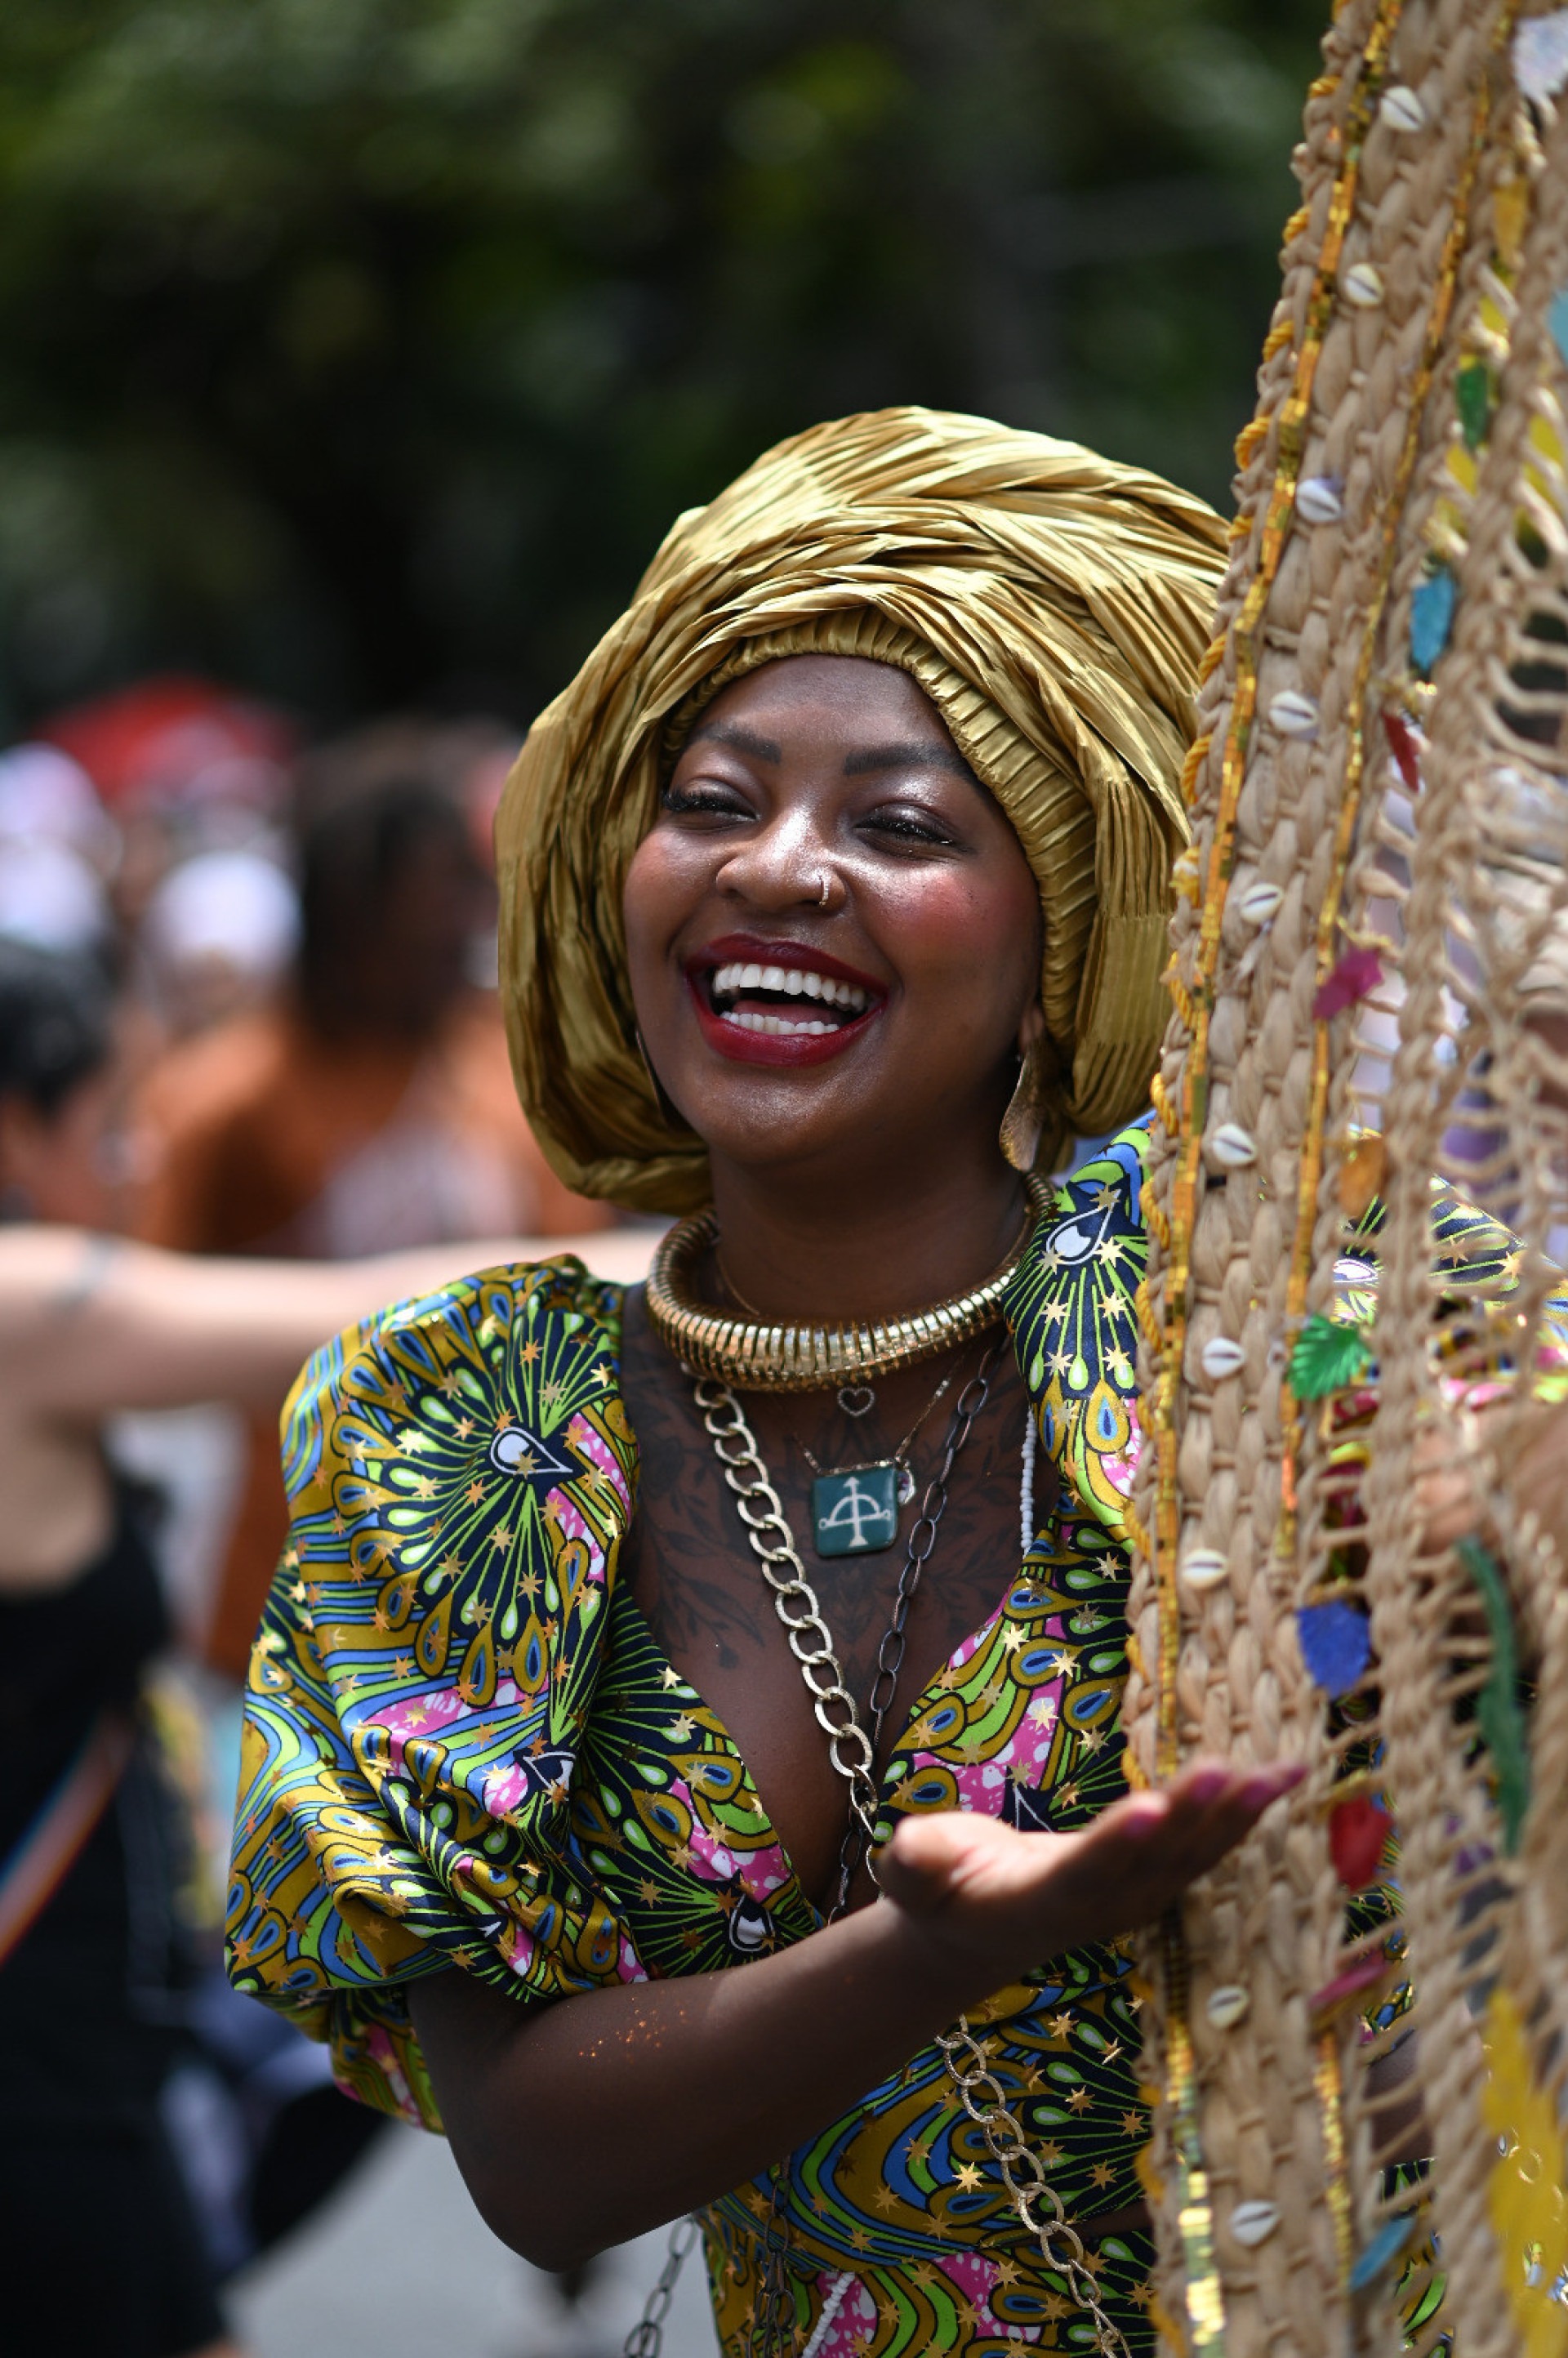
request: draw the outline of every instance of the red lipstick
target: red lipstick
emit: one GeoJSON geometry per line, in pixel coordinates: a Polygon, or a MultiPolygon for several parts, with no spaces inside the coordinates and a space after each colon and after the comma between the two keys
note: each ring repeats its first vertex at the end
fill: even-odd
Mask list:
{"type": "MultiPolygon", "coordinates": [[[[827,1063],[851,1047],[883,1011],[887,997],[885,986],[849,964],[803,942],[736,934],[720,936],[687,958],[685,975],[705,1041],[728,1060],[773,1067],[804,1067],[827,1063]],[[867,994],[871,1003],[862,1011],[822,1032],[792,1033],[764,1033],[725,1017],[712,1005],[711,978],[723,966],[748,964],[817,974],[828,980],[848,984],[867,994]]],[[[826,1005],[802,994],[788,1002],[805,1015],[826,1005]]]]}
{"type": "Polygon", "coordinates": [[[876,998],[886,999],[886,986],[872,977],[810,944],[795,940],[731,934],[716,938],[693,953],[684,961],[687,973],[699,972],[705,974],[731,962],[773,965],[816,971],[830,979],[852,984],[876,998]]]}

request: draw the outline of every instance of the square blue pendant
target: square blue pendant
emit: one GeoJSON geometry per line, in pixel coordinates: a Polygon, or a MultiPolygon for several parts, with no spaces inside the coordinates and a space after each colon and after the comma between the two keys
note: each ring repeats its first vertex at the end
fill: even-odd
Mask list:
{"type": "Polygon", "coordinates": [[[894,1543],[899,1531],[899,1467],[892,1462],[860,1468],[853,1472],[818,1476],[812,1484],[812,1515],[816,1552],[823,1558],[885,1551],[894,1543]]]}

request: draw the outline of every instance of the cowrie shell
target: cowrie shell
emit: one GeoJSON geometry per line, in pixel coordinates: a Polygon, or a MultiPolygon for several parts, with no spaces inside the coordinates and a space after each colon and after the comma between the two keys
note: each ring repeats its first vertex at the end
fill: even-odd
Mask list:
{"type": "Polygon", "coordinates": [[[1200,1363],[1205,1374],[1216,1380],[1220,1380],[1238,1373],[1245,1363],[1245,1352],[1239,1344],[1227,1336],[1216,1336],[1204,1346],[1200,1357],[1200,1363]]]}
{"type": "Polygon", "coordinates": [[[1413,133],[1424,127],[1428,120],[1427,111],[1418,93],[1409,86],[1395,84],[1386,89],[1379,99],[1378,112],[1381,121],[1394,130],[1413,133]]]}
{"type": "Polygon", "coordinates": [[[1253,1163],[1257,1155],[1256,1143],[1251,1135],[1238,1123],[1227,1122],[1219,1126],[1206,1141],[1209,1153],[1213,1160],[1227,1170],[1238,1170],[1253,1163]]]}
{"type": "Polygon", "coordinates": [[[1231,2212],[1228,2223],[1230,2232],[1237,2241],[1248,2248],[1257,2247],[1269,2237],[1279,2225],[1281,2216],[1280,2206],[1268,2201],[1255,2200],[1242,2202],[1231,2212]]]}
{"type": "Polygon", "coordinates": [[[1274,916],[1282,903],[1283,893],[1281,888],[1266,880],[1256,881],[1238,896],[1236,904],[1241,917],[1249,924],[1261,926],[1274,916]]]}
{"type": "Polygon", "coordinates": [[[1216,1987],[1206,2000],[1205,2009],[1208,2020],[1217,2028],[1225,2029],[1237,2026],[1249,2011],[1249,1993],[1240,1985],[1223,1985],[1216,1987]]]}
{"type": "Polygon", "coordinates": [[[1281,735],[1297,739],[1309,739],[1316,734],[1319,719],[1317,701],[1300,691],[1289,688],[1275,696],[1268,707],[1268,717],[1272,727],[1281,735]]]}
{"type": "Polygon", "coordinates": [[[1372,264],[1362,262],[1352,265],[1341,281],[1341,289],[1346,300],[1355,307],[1368,308],[1377,308],[1384,300],[1384,286],[1380,274],[1372,264]]]}
{"type": "Polygon", "coordinates": [[[1227,1577],[1228,1568],[1226,1558],[1217,1551],[1195,1547],[1188,1551],[1182,1562],[1181,1575],[1184,1585],[1196,1592],[1204,1592],[1215,1587],[1227,1577]]]}
{"type": "Polygon", "coordinates": [[[1340,488],[1334,478],[1323,476],[1304,478],[1298,485],[1295,496],[1295,510],[1302,520],[1311,525],[1327,524],[1340,520],[1343,514],[1343,501],[1340,488]]]}

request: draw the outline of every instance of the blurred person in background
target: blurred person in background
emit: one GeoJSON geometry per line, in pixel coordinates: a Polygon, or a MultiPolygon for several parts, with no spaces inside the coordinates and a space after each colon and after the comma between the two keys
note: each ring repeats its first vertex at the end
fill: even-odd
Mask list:
{"type": "MultiPolygon", "coordinates": [[[[497,1233],[579,1234],[612,1224],[615,1214],[569,1193],[551,1172],[517,1109],[493,987],[494,894],[460,786],[415,727],[376,730],[316,758],[301,783],[300,941],[290,985],[267,1007],[171,1053],[145,1095],[157,1171],[141,1232],[155,1242],[191,1251],[335,1259],[497,1233]]],[[[211,1664],[238,1682],[287,1524],[273,1424],[258,1420],[207,1647],[211,1664]]]]}
{"type": "Polygon", "coordinates": [[[297,735],[292,723],[273,707],[200,677],[177,675],[146,678],[57,712],[39,723],[39,734],[55,758],[67,757],[92,783],[116,832],[112,900],[125,939],[135,945],[146,909],[163,881],[182,864],[206,854],[247,851],[277,860],[287,855],[283,827],[297,735]]]}
{"type": "Polygon", "coordinates": [[[84,769],[52,744],[27,742],[0,752],[0,938],[27,941],[44,948],[91,950],[106,946],[114,928],[107,884],[118,862],[119,837],[84,769]]]}
{"type": "Polygon", "coordinates": [[[320,746],[307,749],[294,764],[300,814],[316,815],[386,786],[416,779],[438,791],[463,813],[476,854],[488,872],[492,870],[493,825],[505,779],[520,751],[521,732],[498,719],[483,717],[435,720],[415,714],[391,714],[368,722],[320,746]]]}
{"type": "MultiPolygon", "coordinates": [[[[149,1704],[148,1674],[174,1637],[157,1557],[157,1501],[114,1466],[103,1430],[114,1411],[228,1399],[275,1421],[285,1390],[308,1350],[393,1293],[431,1290],[465,1265],[538,1249],[514,1241],[315,1267],[192,1260],[114,1237],[130,1206],[124,1138],[129,1088],[112,990],[96,962],[0,942],[0,1733],[8,1771],[0,1798],[0,2212],[15,2255],[5,2291],[8,2346],[53,2358],[229,2358],[207,2219],[161,2101],[190,2041],[202,1951],[188,1816],[149,1704]]],[[[341,2139],[317,2106],[308,2152],[289,2143],[290,2207],[261,2223],[264,2236],[298,2217],[360,2144],[351,2106],[325,2086],[315,2093],[351,2124],[341,2139]]]]}
{"type": "Polygon", "coordinates": [[[243,849],[200,853],[171,869],[150,894],[139,929],[138,945],[153,1001],[166,1027],[176,1039],[193,1036],[260,1006],[275,992],[297,950],[300,925],[297,891],[281,863],[263,850],[243,849]]]}

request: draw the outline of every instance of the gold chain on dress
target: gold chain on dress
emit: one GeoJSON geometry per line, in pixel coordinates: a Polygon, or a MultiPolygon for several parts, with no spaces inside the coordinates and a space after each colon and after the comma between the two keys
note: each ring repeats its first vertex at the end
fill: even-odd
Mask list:
{"type": "MultiPolygon", "coordinates": [[[[851,1809],[839,1855],[836,1892],[826,1917],[829,1924],[844,1915],[857,1866],[874,1846],[878,1801],[873,1771],[876,1750],[905,1651],[908,1615],[944,1511],[953,1465],[988,1399],[994,1346],[956,1405],[942,1465],[925,1493],[920,1515],[910,1530],[890,1622],[878,1650],[876,1674],[868,1705],[869,1734],[861,1724],[834,1655],[832,1637],[805,1572],[780,1500],[734,1395],[724,1386],[698,1378],[695,1387],[697,1402],[770,1588],[812,1697],[815,1714],[828,1736],[831,1764],[849,1783],[851,1809]],[[841,1737],[849,1745],[848,1759],[837,1747],[841,1737]],[[748,1511],[760,1498],[762,1513],[748,1511]]],[[[795,2347],[787,2261],[788,2159],[770,2170],[770,2201],[762,2229],[759,2290],[750,2321],[747,2358],[767,2358],[795,2347]]]]}
{"type": "Polygon", "coordinates": [[[910,1608],[946,1507],[952,1467],[988,1398],[994,1346],[956,1404],[942,1464],[926,1488],[920,1514],[911,1528],[890,1621],[878,1650],[875,1677],[868,1704],[869,1733],[843,1681],[828,1627],[805,1570],[783,1508],[739,1404],[728,1388],[698,1379],[696,1400],[748,1533],[813,1701],[815,1715],[827,1736],[831,1765],[850,1785],[851,1815],[840,1855],[838,1888],[826,1920],[832,1923],[845,1911],[856,1866],[874,1847],[879,1800],[874,1773],[875,1753],[903,1662],[910,1608]],[[762,1513],[748,1511],[760,1499],[762,1513]]]}
{"type": "MultiPolygon", "coordinates": [[[[733,1394],[721,1385],[698,1383],[697,1400],[721,1464],[810,1693],[816,1716],[827,1736],[830,1763],[849,1785],[851,1809],[865,1844],[865,1864],[877,1883],[875,1847],[879,1799],[874,1778],[874,1742],[862,1725],[777,1493],[769,1480],[753,1435],[733,1394]]],[[[1066,2216],[965,2016],[952,2031],[935,2039],[966,2114],[979,2129],[1022,2227],[1037,2246],[1046,2269],[1064,2277],[1093,2324],[1101,2358],[1130,2358],[1123,2335],[1104,2310],[1083,2244],[1066,2216]]],[[[763,2358],[779,2347],[794,2348],[778,2289],[768,2285],[763,2358]]],[[[955,1429],[940,1481],[944,1482],[979,1403],[965,1416],[973,1384],[955,1407],[955,1429]]],[[[780,2207],[776,2180],[770,2227],[780,2207]]]]}

